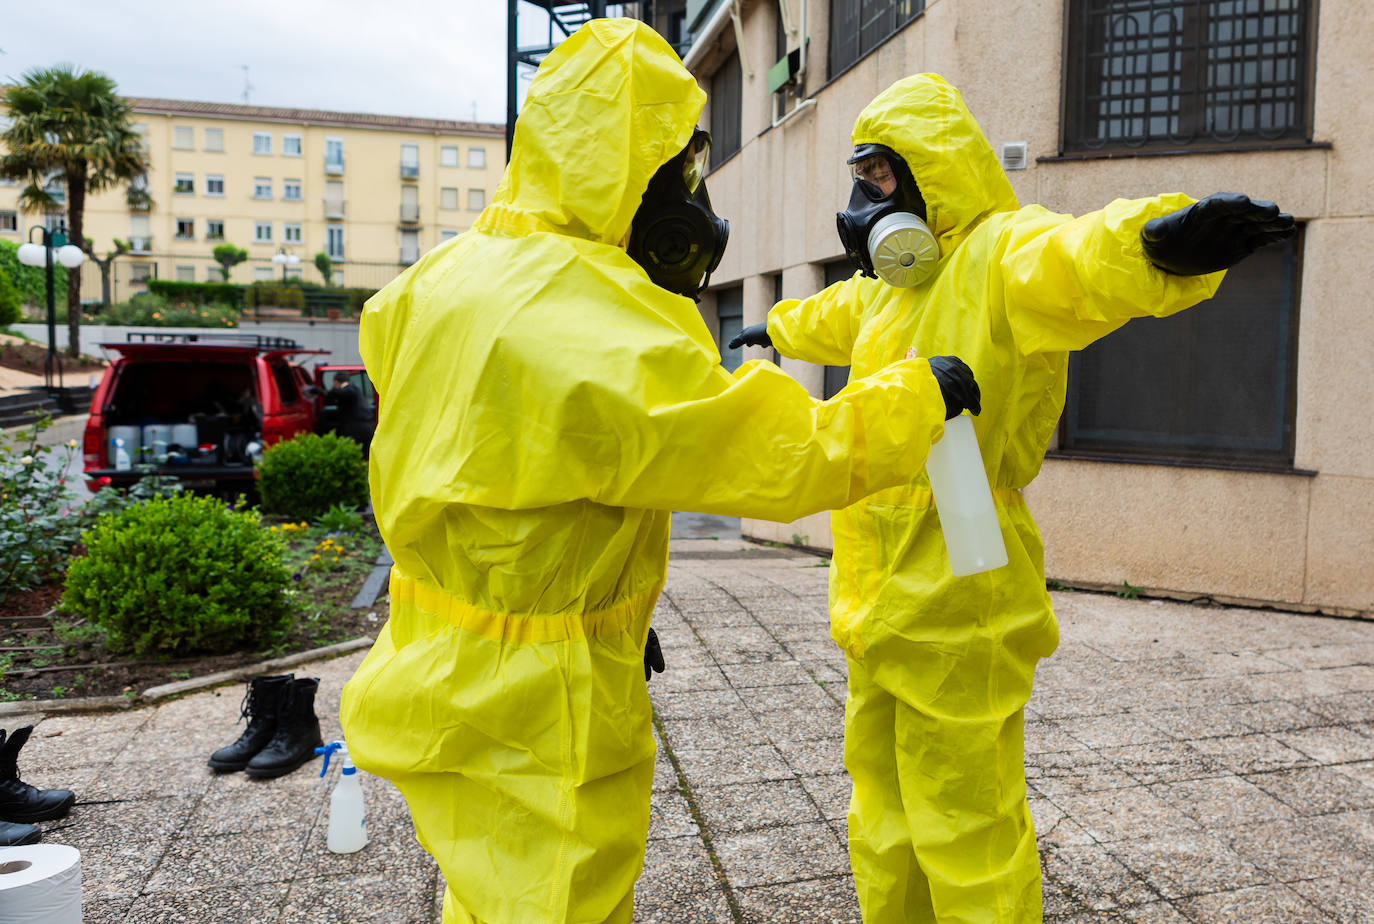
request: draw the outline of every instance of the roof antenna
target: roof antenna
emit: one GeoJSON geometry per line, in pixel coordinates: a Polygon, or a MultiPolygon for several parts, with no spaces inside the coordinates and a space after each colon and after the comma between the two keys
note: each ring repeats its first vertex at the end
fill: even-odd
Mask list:
{"type": "Polygon", "coordinates": [[[249,81],[249,65],[241,65],[240,67],[244,72],[244,82],[243,97],[245,106],[249,103],[250,93],[254,86],[249,81]]]}

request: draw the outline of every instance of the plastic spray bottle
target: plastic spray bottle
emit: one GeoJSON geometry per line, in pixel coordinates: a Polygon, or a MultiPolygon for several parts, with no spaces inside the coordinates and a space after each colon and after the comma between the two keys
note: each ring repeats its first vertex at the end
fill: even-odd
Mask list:
{"type": "Polygon", "coordinates": [[[125,446],[124,438],[116,437],[113,442],[115,447],[115,469],[121,471],[125,471],[132,468],[132,462],[129,454],[125,446]]]}
{"type": "Polygon", "coordinates": [[[352,766],[345,741],[337,740],[315,749],[315,753],[325,755],[320,777],[325,777],[331,755],[336,751],[340,752],[342,763],[340,778],[331,795],[327,837],[327,847],[331,852],[344,854],[357,852],[367,845],[368,839],[366,828],[364,800],[356,767],[352,766]]]}
{"type": "Polygon", "coordinates": [[[1009,562],[971,418],[962,414],[946,422],[944,436],[931,448],[926,468],[940,521],[953,575],[960,577],[996,569],[1009,562]]]}

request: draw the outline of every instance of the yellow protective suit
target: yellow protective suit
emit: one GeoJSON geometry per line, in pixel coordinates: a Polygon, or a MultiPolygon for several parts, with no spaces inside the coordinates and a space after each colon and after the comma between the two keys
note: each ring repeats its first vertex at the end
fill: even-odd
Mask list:
{"type": "Polygon", "coordinates": [[[850,504],[867,493],[908,480],[943,429],[943,401],[925,360],[896,363],[822,404],[770,364],[752,363],[728,374],[693,302],[654,286],[622,246],[651,175],[687,145],[705,98],[667,43],[645,25],[624,19],[588,23],[550,54],[535,76],[516,127],[512,159],[494,199],[470,231],[432,251],[368,302],[362,320],[360,348],[383,410],[371,451],[371,491],[379,528],[395,562],[390,585],[390,619],[343,694],[341,721],[356,765],[393,781],[407,799],[419,838],[446,876],[445,922],[629,922],[646,836],[654,750],[642,658],[651,612],[665,577],[671,509],[780,519],[850,504]]]}
{"type": "Polygon", "coordinates": [[[1191,203],[1181,194],[1113,204],[1077,219],[1035,206],[1020,208],[993,151],[956,90],[935,74],[904,78],[878,96],[858,117],[852,141],[888,145],[906,160],[924,197],[941,256],[937,274],[917,288],[900,289],[857,275],[803,301],[782,301],[771,310],[766,328],[779,354],[825,364],[852,365],[852,376],[864,376],[914,348],[923,356],[955,354],[969,363],[982,390],[982,415],[973,418],[1011,562],[1004,568],[977,576],[953,578],[925,473],[833,514],[834,556],[831,572],[832,633],[850,660],[845,757],[854,785],[849,821],[852,864],[865,924],[1035,922],[1041,920],[1040,867],[1025,795],[1022,720],[1036,662],[1056,649],[1058,632],[1045,587],[1041,539],[1019,492],[1037,473],[1064,404],[1068,355],[1137,316],[1170,314],[1212,296],[1222,276],[1168,276],[1145,260],[1138,235],[1145,221],[1191,203]]]}

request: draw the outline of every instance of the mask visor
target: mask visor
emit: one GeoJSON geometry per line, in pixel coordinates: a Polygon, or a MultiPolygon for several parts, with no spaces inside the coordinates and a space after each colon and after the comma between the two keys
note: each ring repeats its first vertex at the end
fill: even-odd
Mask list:
{"type": "Polygon", "coordinates": [[[694,194],[701,183],[707,164],[712,141],[709,133],[701,129],[696,129],[684,152],[683,169],[683,182],[689,195],[694,194]]]}
{"type": "Polygon", "coordinates": [[[886,153],[879,152],[852,159],[850,163],[851,175],[854,181],[863,185],[872,199],[880,199],[889,197],[896,191],[898,184],[898,173],[892,160],[886,153]]]}

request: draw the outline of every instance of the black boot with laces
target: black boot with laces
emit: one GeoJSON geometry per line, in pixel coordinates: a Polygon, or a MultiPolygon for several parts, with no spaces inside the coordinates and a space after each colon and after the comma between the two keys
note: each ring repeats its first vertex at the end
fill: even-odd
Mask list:
{"type": "Polygon", "coordinates": [[[6,732],[0,728],[0,821],[27,824],[60,818],[68,812],[75,800],[74,792],[63,789],[41,790],[20,780],[18,769],[18,754],[31,735],[34,726],[26,726],[16,730],[6,738],[6,732]]]}
{"type": "Polygon", "coordinates": [[[242,701],[240,719],[247,719],[247,727],[235,742],[214,752],[209,759],[209,766],[218,772],[225,772],[243,770],[254,756],[267,746],[277,729],[279,705],[284,691],[295,675],[287,674],[257,677],[250,680],[242,701]]]}
{"type": "Polygon", "coordinates": [[[315,756],[315,748],[323,746],[319,721],[314,711],[314,699],[319,682],[318,678],[298,678],[291,681],[283,690],[275,734],[266,746],[254,756],[245,769],[247,776],[258,778],[272,778],[287,774],[315,756]]]}

